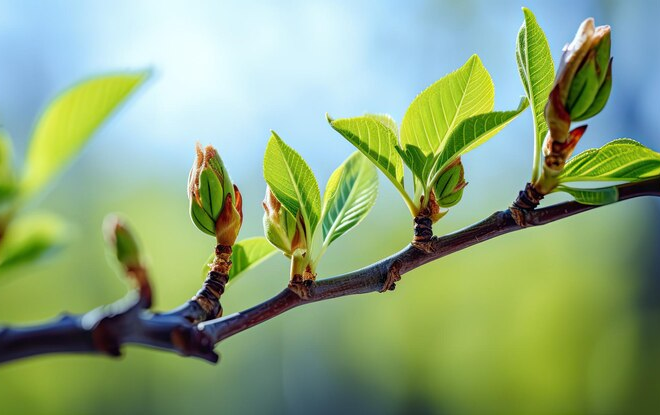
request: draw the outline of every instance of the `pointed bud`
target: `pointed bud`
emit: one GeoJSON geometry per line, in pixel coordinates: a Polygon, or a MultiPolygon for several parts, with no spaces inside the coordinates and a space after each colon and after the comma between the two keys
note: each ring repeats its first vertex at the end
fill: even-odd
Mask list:
{"type": "Polygon", "coordinates": [[[563,171],[565,163],[572,154],[575,148],[587,129],[587,125],[583,125],[570,131],[568,138],[565,142],[558,142],[552,139],[550,135],[547,136],[545,141],[543,150],[545,158],[545,163],[544,168],[547,174],[552,177],[556,176],[563,171]]]}
{"type": "Polygon", "coordinates": [[[194,223],[202,232],[215,236],[219,244],[230,246],[234,243],[242,222],[242,202],[240,193],[231,181],[228,173],[218,153],[211,145],[202,149],[198,142],[196,148],[196,158],[190,173],[188,183],[188,195],[190,203],[190,215],[194,223]]]}
{"type": "Polygon", "coordinates": [[[127,277],[131,279],[138,289],[140,301],[144,308],[150,308],[152,300],[152,291],[149,280],[147,270],[143,263],[140,253],[139,244],[130,229],[120,218],[114,215],[108,215],[104,221],[103,228],[106,241],[114,256],[121,265],[127,277]]]}
{"type": "Polygon", "coordinates": [[[583,120],[598,113],[605,106],[611,85],[607,86],[608,74],[611,83],[611,66],[610,61],[611,35],[609,26],[594,27],[594,20],[590,18],[584,21],[579,28],[573,41],[565,47],[552,91],[545,111],[546,119],[551,134],[555,141],[562,142],[567,139],[571,121],[583,120]]]}
{"type": "Polygon", "coordinates": [[[306,249],[306,242],[304,232],[304,224],[301,222],[299,227],[296,218],[287,211],[276,198],[268,186],[267,188],[265,198],[263,202],[264,212],[263,222],[265,235],[269,242],[282,251],[288,256],[291,256],[296,249],[306,249]]]}
{"type": "Polygon", "coordinates": [[[434,192],[437,203],[440,207],[447,208],[454,206],[462,199],[463,190],[467,184],[464,178],[464,168],[459,157],[455,162],[451,163],[443,172],[440,176],[435,186],[434,192]]]}

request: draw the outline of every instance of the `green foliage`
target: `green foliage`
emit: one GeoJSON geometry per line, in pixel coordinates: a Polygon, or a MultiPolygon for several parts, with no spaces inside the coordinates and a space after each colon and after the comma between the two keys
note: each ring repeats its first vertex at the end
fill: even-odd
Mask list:
{"type": "Polygon", "coordinates": [[[578,202],[588,205],[603,205],[616,202],[618,199],[618,190],[614,186],[594,189],[586,189],[569,187],[560,185],[554,190],[569,193],[578,202]]]}
{"type": "Polygon", "coordinates": [[[0,130],[0,268],[6,268],[34,261],[59,248],[65,239],[63,222],[53,216],[35,215],[15,219],[27,198],[35,194],[65,166],[78,153],[93,134],[102,124],[147,78],[148,73],[140,72],[100,76],[85,81],[65,91],[48,105],[38,121],[28,148],[25,164],[25,170],[21,176],[14,169],[12,148],[9,136],[4,130],[0,130]]]}
{"type": "Polygon", "coordinates": [[[355,152],[341,165],[335,170],[328,181],[324,195],[324,204],[322,218],[322,225],[324,245],[328,245],[361,222],[375,203],[378,189],[378,181],[376,169],[361,153],[355,152]]]}
{"type": "MultiPolygon", "coordinates": [[[[500,131],[529,105],[524,99],[515,111],[491,112],[494,105],[494,88],[490,76],[478,57],[474,54],[462,67],[437,81],[416,97],[407,110],[402,123],[399,143],[396,125],[390,117],[382,115],[372,115],[336,120],[329,119],[332,127],[369,158],[394,185],[403,197],[414,217],[430,202],[430,193],[434,190],[441,175],[448,166],[462,155],[484,143],[500,131]],[[411,170],[414,180],[414,197],[409,196],[404,187],[403,163],[411,170]]],[[[452,206],[460,201],[460,193],[453,194],[447,201],[452,206]]]]}
{"type": "Polygon", "coordinates": [[[264,177],[270,188],[277,199],[295,218],[299,211],[305,222],[308,232],[313,233],[319,221],[321,210],[321,202],[320,191],[315,177],[309,166],[297,152],[288,145],[273,131],[267,146],[264,158],[264,177]]]}
{"type": "MultiPolygon", "coordinates": [[[[463,154],[483,144],[499,132],[523,111],[528,107],[528,100],[523,98],[516,110],[500,112],[491,112],[474,116],[464,120],[452,132],[446,141],[442,151],[435,160],[434,172],[439,175],[447,166],[463,154]]],[[[429,185],[435,182],[434,178],[430,178],[429,185]]]]}
{"type": "MultiPolygon", "coordinates": [[[[406,200],[408,196],[404,189],[404,174],[402,160],[398,157],[396,148],[398,140],[396,124],[389,116],[366,114],[366,115],[352,118],[333,120],[328,115],[327,119],[331,126],[359,150],[381,170],[386,177],[390,180],[406,200]]],[[[409,201],[409,206],[413,203],[409,201]]]]}
{"type": "Polygon", "coordinates": [[[494,86],[490,76],[477,55],[473,55],[462,67],[440,79],[418,95],[409,107],[404,116],[401,127],[401,146],[412,145],[416,146],[426,154],[437,154],[444,148],[447,139],[455,128],[464,120],[475,115],[492,111],[494,104],[494,86]]]}
{"type": "Polygon", "coordinates": [[[66,226],[57,216],[44,214],[31,214],[12,221],[9,225],[3,237],[0,241],[0,271],[39,260],[56,251],[63,246],[67,238],[66,226]]]}
{"type": "Polygon", "coordinates": [[[238,242],[234,245],[231,259],[233,264],[229,274],[230,281],[242,273],[256,266],[267,259],[275,253],[276,249],[263,237],[253,237],[238,242]]]}
{"type": "Polygon", "coordinates": [[[547,133],[548,127],[544,115],[545,108],[554,79],[554,65],[548,42],[542,29],[538,24],[534,15],[529,9],[523,7],[524,21],[517,36],[516,56],[520,77],[532,108],[533,121],[534,125],[535,148],[532,183],[537,179],[539,172],[539,164],[543,139],[547,133]]]}
{"type": "Polygon", "coordinates": [[[660,154],[651,150],[634,140],[625,138],[615,140],[598,149],[587,150],[577,155],[568,161],[562,173],[559,178],[560,182],[591,181],[636,181],[660,175],[660,154]]]}
{"type": "Polygon", "coordinates": [[[149,75],[145,72],[130,74],[123,74],[100,76],[81,83],[63,93],[48,106],[38,122],[27,153],[26,168],[20,190],[27,194],[32,194],[38,190],[55,174],[79,152],[83,146],[98,128],[113,112],[149,75]]]}
{"type": "MultiPolygon", "coordinates": [[[[255,267],[273,255],[277,251],[275,247],[270,244],[264,237],[254,237],[242,240],[234,244],[231,257],[232,265],[229,274],[229,282],[233,281],[237,277],[241,274],[255,267]]],[[[210,270],[210,265],[216,257],[214,253],[210,255],[202,269],[202,276],[205,277],[210,270]]]]}

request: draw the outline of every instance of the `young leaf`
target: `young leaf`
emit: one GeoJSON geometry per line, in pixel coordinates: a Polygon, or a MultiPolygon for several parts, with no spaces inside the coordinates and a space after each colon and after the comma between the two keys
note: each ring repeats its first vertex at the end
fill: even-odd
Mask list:
{"type": "Polygon", "coordinates": [[[392,132],[397,139],[399,135],[399,130],[397,124],[391,116],[387,114],[365,114],[365,117],[371,118],[381,123],[392,132]]]}
{"type": "Polygon", "coordinates": [[[343,136],[377,166],[397,188],[403,188],[403,164],[395,149],[398,141],[396,131],[392,129],[392,125],[396,126],[391,118],[382,116],[368,114],[364,116],[334,120],[327,116],[328,121],[332,127],[343,136]]]}
{"type": "MultiPolygon", "coordinates": [[[[278,250],[273,246],[263,237],[254,237],[242,240],[234,244],[231,257],[232,265],[229,275],[229,281],[231,281],[244,272],[255,267],[267,259],[278,250]]],[[[202,274],[205,278],[210,269],[209,264],[215,259],[215,254],[211,254],[202,269],[202,274]]]]}
{"type": "Polygon", "coordinates": [[[329,180],[325,190],[322,223],[324,245],[327,246],[342,235],[347,232],[365,218],[375,202],[377,196],[378,184],[377,172],[373,165],[360,152],[356,152],[334,171],[329,180]]]}
{"type": "Polygon", "coordinates": [[[273,131],[267,146],[264,159],[264,177],[275,197],[295,218],[300,210],[309,234],[313,233],[319,221],[321,205],[320,191],[315,176],[310,168],[300,155],[282,141],[282,139],[273,131]]]}
{"type": "Polygon", "coordinates": [[[618,190],[614,187],[608,187],[593,189],[583,189],[564,186],[558,186],[554,191],[562,191],[570,194],[579,203],[590,205],[603,205],[616,202],[618,199],[618,190]]]}
{"type": "Polygon", "coordinates": [[[660,154],[645,147],[636,141],[629,139],[617,139],[605,145],[599,149],[590,149],[577,155],[567,162],[565,167],[559,178],[559,182],[592,181],[636,181],[655,176],[660,175],[660,154]]]}
{"type": "Polygon", "coordinates": [[[38,260],[62,247],[66,239],[65,231],[67,226],[58,218],[51,215],[44,215],[32,214],[20,218],[11,222],[0,244],[0,271],[38,260]]]}
{"type": "Polygon", "coordinates": [[[524,21],[518,34],[516,49],[516,58],[522,83],[532,108],[532,112],[535,129],[535,153],[533,177],[533,181],[537,179],[542,144],[548,129],[545,119],[544,111],[554,80],[554,65],[548,42],[542,29],[538,24],[534,15],[529,9],[523,7],[524,21]]]}
{"type": "Polygon", "coordinates": [[[38,122],[27,153],[26,168],[21,190],[29,195],[39,189],[54,175],[80,150],[97,129],[113,112],[149,75],[145,72],[128,74],[108,75],[90,79],[71,88],[58,97],[48,106],[38,122]]]}
{"type": "Polygon", "coordinates": [[[245,239],[236,243],[233,247],[232,258],[232,267],[229,274],[230,281],[242,273],[256,266],[260,263],[264,261],[275,253],[278,250],[273,246],[263,237],[254,237],[245,239]]]}
{"type": "Polygon", "coordinates": [[[457,128],[453,130],[446,143],[441,153],[437,157],[433,171],[440,172],[455,159],[481,145],[500,131],[523,111],[528,107],[528,100],[523,98],[515,111],[491,112],[470,117],[459,124],[457,128]]]}
{"type": "Polygon", "coordinates": [[[416,146],[426,154],[436,154],[443,149],[445,141],[460,122],[471,116],[491,111],[494,106],[494,87],[490,76],[477,55],[473,55],[462,67],[440,79],[417,96],[409,107],[404,116],[401,127],[401,146],[412,145],[416,146]]]}
{"type": "Polygon", "coordinates": [[[406,145],[404,150],[397,145],[396,149],[404,162],[409,168],[417,180],[422,183],[426,182],[429,176],[434,163],[433,164],[434,156],[431,154],[425,154],[419,147],[412,145],[406,145]]]}

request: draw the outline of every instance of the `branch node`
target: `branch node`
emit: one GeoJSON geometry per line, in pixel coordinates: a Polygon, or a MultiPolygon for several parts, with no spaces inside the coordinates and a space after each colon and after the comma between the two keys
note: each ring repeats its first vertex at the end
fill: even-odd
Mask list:
{"type": "Polygon", "coordinates": [[[304,279],[299,275],[295,275],[290,281],[288,285],[288,288],[297,295],[300,299],[304,300],[308,300],[313,297],[313,293],[315,286],[315,281],[310,279],[304,279]]]}
{"type": "Polygon", "coordinates": [[[430,241],[433,235],[432,224],[433,224],[432,220],[429,216],[423,215],[419,215],[414,218],[414,237],[413,242],[421,243],[425,242],[430,241]]]}
{"type": "MultiPolygon", "coordinates": [[[[200,306],[205,314],[201,320],[206,320],[210,318],[217,318],[222,316],[223,310],[220,302],[220,298],[224,291],[229,278],[229,273],[232,264],[231,260],[232,246],[217,245],[215,249],[216,257],[212,264],[202,287],[192,300],[200,306]]],[[[193,322],[197,322],[197,318],[192,318],[193,322]]]]}
{"type": "Polygon", "coordinates": [[[383,285],[379,291],[381,293],[394,290],[396,286],[395,283],[401,280],[400,269],[401,271],[402,263],[400,260],[395,260],[390,266],[387,272],[387,274],[383,285]]]}
{"type": "Polygon", "coordinates": [[[527,227],[527,222],[525,218],[526,213],[535,209],[540,203],[544,196],[544,195],[535,188],[531,183],[527,183],[524,190],[520,191],[518,196],[510,207],[511,216],[517,225],[522,228],[527,227]]]}

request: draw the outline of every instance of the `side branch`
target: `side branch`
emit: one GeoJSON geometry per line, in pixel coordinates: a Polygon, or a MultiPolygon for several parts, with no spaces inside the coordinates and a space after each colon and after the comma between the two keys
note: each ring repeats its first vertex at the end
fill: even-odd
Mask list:
{"type": "MultiPolygon", "coordinates": [[[[223,318],[200,323],[199,328],[207,333],[218,342],[272,318],[292,308],[305,304],[350,295],[377,292],[387,283],[394,265],[399,276],[430,262],[501,235],[529,227],[540,226],[600,207],[596,205],[586,205],[573,201],[569,201],[543,208],[522,210],[518,207],[516,215],[522,214],[524,226],[519,225],[511,209],[496,212],[485,219],[468,227],[441,237],[433,237],[427,249],[422,250],[410,245],[397,253],[365,268],[338,276],[317,281],[311,288],[309,298],[301,299],[287,289],[263,303],[244,311],[223,318]]],[[[618,202],[642,196],[660,196],[660,177],[638,182],[616,185],[619,193],[618,202]]]]}
{"type": "MultiPolygon", "coordinates": [[[[113,356],[118,355],[122,344],[137,344],[216,362],[218,357],[212,350],[218,342],[257,325],[301,305],[344,296],[381,291],[384,287],[388,287],[403,274],[427,263],[504,234],[530,227],[543,225],[600,207],[570,201],[539,209],[517,209],[516,215],[523,215],[523,221],[515,220],[511,210],[498,211],[478,223],[448,235],[432,238],[424,250],[409,245],[399,252],[365,268],[338,276],[317,281],[309,287],[308,297],[302,298],[287,288],[274,297],[249,309],[225,317],[198,323],[187,316],[189,305],[165,314],[155,314],[145,310],[134,296],[107,307],[103,307],[81,316],[64,316],[51,322],[30,327],[14,328],[0,328],[0,363],[42,354],[57,353],[103,353],[113,356]]],[[[642,196],[660,196],[660,177],[639,182],[617,186],[620,201],[642,196]]]]}

